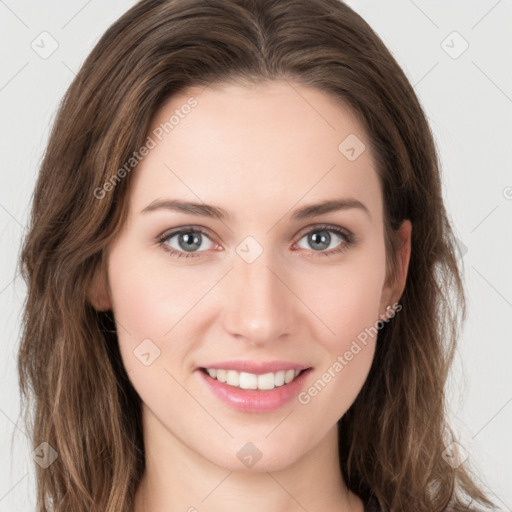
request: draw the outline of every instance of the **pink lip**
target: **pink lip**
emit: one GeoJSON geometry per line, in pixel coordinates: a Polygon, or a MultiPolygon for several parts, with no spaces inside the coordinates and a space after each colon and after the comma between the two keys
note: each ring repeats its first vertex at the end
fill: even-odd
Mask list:
{"type": "Polygon", "coordinates": [[[300,364],[288,361],[282,361],[278,360],[265,362],[260,362],[245,360],[233,360],[231,361],[217,362],[198,367],[196,369],[204,368],[234,370],[241,372],[253,373],[258,375],[273,372],[292,369],[297,370],[301,370],[308,369],[310,366],[300,364]]]}
{"type": "MultiPolygon", "coordinates": [[[[218,398],[232,407],[243,412],[258,413],[269,412],[278,409],[296,397],[301,390],[307,377],[312,370],[311,368],[304,371],[289,383],[269,390],[244,390],[218,381],[207,374],[205,370],[200,369],[198,373],[210,389],[218,398]]],[[[218,368],[236,369],[238,368],[227,368],[223,365],[218,368]]]]}

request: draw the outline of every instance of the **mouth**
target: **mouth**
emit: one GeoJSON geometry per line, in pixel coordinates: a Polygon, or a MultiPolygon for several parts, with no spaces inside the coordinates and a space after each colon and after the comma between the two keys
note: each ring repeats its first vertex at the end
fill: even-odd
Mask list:
{"type": "Polygon", "coordinates": [[[306,385],[309,374],[313,371],[312,367],[307,368],[283,369],[274,372],[260,373],[252,373],[230,369],[201,367],[197,370],[207,388],[218,399],[232,408],[245,413],[265,413],[275,411],[288,404],[295,398],[306,385]]]}
{"type": "Polygon", "coordinates": [[[258,374],[228,369],[206,368],[200,368],[201,371],[213,379],[232,387],[244,390],[251,390],[268,391],[278,387],[285,386],[292,382],[305,372],[312,369],[311,367],[302,370],[296,369],[281,370],[274,372],[269,372],[262,374],[258,374]]]}

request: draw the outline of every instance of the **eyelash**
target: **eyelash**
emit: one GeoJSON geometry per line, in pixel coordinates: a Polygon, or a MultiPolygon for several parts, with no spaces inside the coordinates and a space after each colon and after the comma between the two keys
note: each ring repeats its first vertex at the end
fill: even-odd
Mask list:
{"type": "MultiPolygon", "coordinates": [[[[315,226],[311,229],[301,234],[299,240],[309,234],[321,231],[328,231],[333,232],[345,241],[338,247],[329,251],[313,251],[315,255],[327,257],[344,252],[354,245],[356,241],[355,235],[347,230],[334,226],[326,224],[320,224],[315,226]]],[[[177,229],[160,235],[157,239],[158,244],[167,252],[174,257],[182,258],[197,257],[204,251],[192,252],[178,251],[165,244],[170,238],[183,233],[199,233],[210,238],[208,232],[202,229],[191,226],[186,227],[177,229]]]]}

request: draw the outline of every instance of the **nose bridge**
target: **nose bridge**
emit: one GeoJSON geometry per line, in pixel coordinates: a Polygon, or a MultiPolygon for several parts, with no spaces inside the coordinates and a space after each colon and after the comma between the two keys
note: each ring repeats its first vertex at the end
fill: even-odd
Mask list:
{"type": "Polygon", "coordinates": [[[257,247],[251,246],[249,241],[249,245],[240,244],[235,255],[234,267],[230,274],[226,292],[225,327],[231,334],[240,335],[255,344],[260,344],[272,341],[283,335],[291,332],[292,320],[293,298],[291,293],[284,284],[286,278],[281,267],[273,256],[271,249],[265,249],[254,259],[257,247]]]}

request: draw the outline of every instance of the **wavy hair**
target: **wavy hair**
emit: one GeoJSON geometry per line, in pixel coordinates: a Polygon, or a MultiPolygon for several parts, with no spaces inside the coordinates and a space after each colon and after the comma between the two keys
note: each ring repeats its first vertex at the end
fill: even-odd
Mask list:
{"type": "Polygon", "coordinates": [[[466,305],[455,240],[442,197],[439,162],[433,137],[418,98],[399,65],[374,31],[356,12],[338,0],[142,0],[111,25],[90,53],[63,98],[49,138],[33,195],[29,230],[23,241],[19,265],[27,287],[18,360],[19,381],[25,418],[35,448],[47,441],[59,456],[47,469],[36,465],[37,512],[132,512],[135,493],[145,468],[140,401],[122,365],[112,311],[96,311],[87,295],[97,272],[106,279],[105,252],[126,219],[131,171],[119,181],[119,170],[145,142],[154,115],[166,100],[188,86],[207,86],[232,82],[248,85],[280,78],[315,88],[350,107],[367,132],[383,193],[387,260],[392,272],[397,242],[394,234],[404,219],[412,221],[412,252],[400,313],[380,331],[371,371],[355,402],[339,421],[339,465],[348,487],[363,498],[374,496],[383,510],[425,512],[466,510],[464,502],[492,506],[465,464],[453,468],[443,458],[449,432],[444,389],[466,305]],[[108,192],[103,186],[115,182],[108,192]]]}

